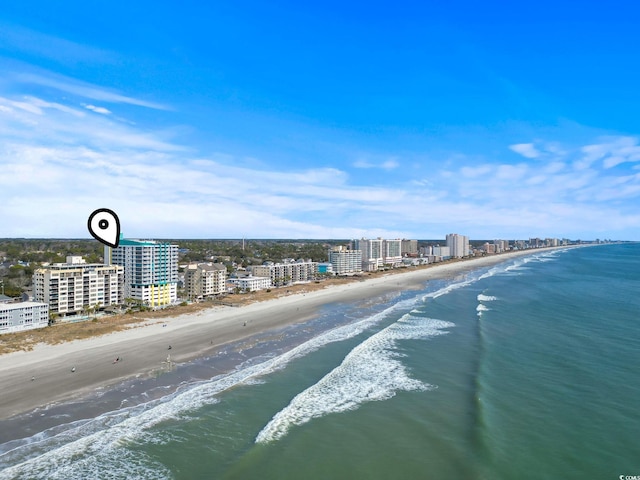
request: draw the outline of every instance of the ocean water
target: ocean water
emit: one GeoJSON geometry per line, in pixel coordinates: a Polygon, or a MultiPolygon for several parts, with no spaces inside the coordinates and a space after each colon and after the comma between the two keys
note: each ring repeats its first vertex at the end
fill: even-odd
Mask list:
{"type": "Polygon", "coordinates": [[[178,366],[193,381],[183,381],[179,389],[127,408],[121,406],[95,416],[49,427],[25,437],[0,444],[0,479],[311,479],[344,478],[586,479],[640,475],[640,244],[617,244],[541,252],[461,275],[454,279],[427,282],[423,289],[392,294],[357,304],[329,306],[314,324],[282,331],[279,338],[289,338],[289,348],[279,344],[269,351],[246,349],[244,362],[231,373],[203,379],[204,363],[178,366]]]}

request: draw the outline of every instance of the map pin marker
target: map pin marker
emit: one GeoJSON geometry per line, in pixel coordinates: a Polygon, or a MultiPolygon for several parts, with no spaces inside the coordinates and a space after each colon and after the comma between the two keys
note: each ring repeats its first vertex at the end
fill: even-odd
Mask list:
{"type": "Polygon", "coordinates": [[[104,208],[95,210],[89,217],[88,222],[88,230],[95,239],[108,246],[114,248],[118,248],[120,233],[120,225],[118,217],[112,210],[104,208]]]}

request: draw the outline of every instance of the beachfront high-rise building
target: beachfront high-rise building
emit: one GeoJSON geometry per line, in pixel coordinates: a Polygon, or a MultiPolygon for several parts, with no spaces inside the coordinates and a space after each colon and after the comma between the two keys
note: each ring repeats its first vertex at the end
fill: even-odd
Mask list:
{"type": "Polygon", "coordinates": [[[433,247],[429,245],[430,246],[423,246],[419,248],[419,254],[424,256],[428,256],[433,255],[433,247]]]}
{"type": "Polygon", "coordinates": [[[383,265],[395,267],[398,266],[402,263],[402,239],[384,239],[383,242],[383,265]]]}
{"type": "Polygon", "coordinates": [[[361,238],[363,239],[357,239],[352,242],[354,250],[358,250],[361,251],[361,255],[362,271],[374,271],[383,266],[384,265],[382,238],[372,239],[361,238]]]}
{"type": "Polygon", "coordinates": [[[402,256],[418,256],[418,240],[404,239],[402,241],[402,247],[401,252],[402,256]]]}
{"type": "Polygon", "coordinates": [[[537,248],[542,247],[544,246],[544,242],[539,238],[530,238],[528,244],[529,244],[529,248],[537,248]]]}
{"type": "Polygon", "coordinates": [[[106,264],[120,265],[124,267],[124,297],[138,300],[151,307],[158,307],[167,305],[177,302],[178,262],[178,246],[168,243],[149,240],[134,240],[121,238],[117,248],[105,247],[104,257],[106,264]]]}
{"type": "Polygon", "coordinates": [[[337,246],[330,250],[328,256],[333,269],[333,273],[337,275],[350,275],[360,273],[362,272],[362,252],[359,250],[350,250],[343,246],[337,246]]]}
{"type": "Polygon", "coordinates": [[[491,254],[500,253],[497,248],[497,246],[495,243],[491,244],[487,242],[485,242],[482,247],[482,248],[486,254],[491,254]]]}
{"type": "Polygon", "coordinates": [[[527,245],[525,241],[523,240],[517,240],[515,241],[514,242],[514,248],[517,250],[523,250],[527,248],[527,245]]]}
{"type": "Polygon", "coordinates": [[[402,262],[402,239],[384,239],[380,238],[374,239],[368,239],[364,238],[352,241],[353,250],[360,250],[362,253],[362,271],[375,271],[387,265],[392,267],[399,266],[402,262]]]}
{"type": "Polygon", "coordinates": [[[89,310],[122,303],[124,298],[123,293],[124,269],[116,265],[88,264],[79,256],[67,256],[67,263],[56,263],[46,267],[36,269],[33,276],[34,292],[34,300],[48,304],[50,312],[62,316],[66,316],[72,314],[85,313],[89,310]]]}
{"type": "Polygon", "coordinates": [[[453,234],[448,234],[446,237],[446,243],[450,250],[451,257],[458,258],[465,257],[469,255],[469,237],[463,235],[453,234]]]}
{"type": "Polygon", "coordinates": [[[441,260],[445,260],[451,258],[451,255],[450,248],[446,246],[442,246],[436,245],[438,246],[433,246],[431,249],[432,255],[433,255],[440,258],[441,260]]]}
{"type": "Polygon", "coordinates": [[[188,265],[185,271],[185,288],[188,298],[193,299],[201,299],[207,297],[226,293],[226,278],[227,270],[224,264],[216,263],[193,263],[188,265]]]}
{"type": "Polygon", "coordinates": [[[510,249],[508,240],[495,240],[493,245],[496,245],[496,253],[500,253],[508,251],[510,249]]]}

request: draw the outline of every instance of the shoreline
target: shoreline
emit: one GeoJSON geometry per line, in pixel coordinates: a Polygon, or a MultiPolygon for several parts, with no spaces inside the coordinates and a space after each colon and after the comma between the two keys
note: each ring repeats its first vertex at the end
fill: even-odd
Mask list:
{"type": "Polygon", "coordinates": [[[309,292],[294,294],[252,303],[238,307],[212,306],[197,312],[150,320],[136,327],[92,338],[53,345],[39,344],[33,350],[8,353],[0,357],[0,382],[3,391],[0,397],[0,418],[6,420],[44,406],[71,400],[89,394],[97,389],[110,387],[136,377],[148,376],[159,369],[170,353],[172,362],[183,363],[214,354],[224,346],[286,326],[304,323],[316,317],[320,308],[326,305],[353,302],[386,293],[417,288],[429,280],[450,278],[469,271],[502,263],[514,258],[552,250],[564,249],[572,247],[552,247],[542,249],[526,250],[433,265],[423,268],[395,271],[379,276],[329,286],[309,292]],[[114,363],[115,357],[123,360],[114,363]]]}

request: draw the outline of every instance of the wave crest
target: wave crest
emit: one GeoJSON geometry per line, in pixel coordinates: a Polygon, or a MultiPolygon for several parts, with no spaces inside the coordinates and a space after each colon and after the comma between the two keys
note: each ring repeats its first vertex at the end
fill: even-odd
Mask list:
{"type": "Polygon", "coordinates": [[[398,360],[400,355],[396,348],[396,340],[426,338],[447,333],[444,329],[454,327],[452,323],[433,319],[416,317],[406,314],[401,319],[370,337],[358,345],[346,356],[341,364],[316,383],[293,398],[289,405],[275,415],[256,437],[256,443],[265,443],[281,439],[293,426],[305,424],[312,419],[326,415],[355,409],[365,402],[385,400],[394,396],[397,391],[427,390],[434,387],[420,381],[410,378],[405,366],[398,360]]]}

